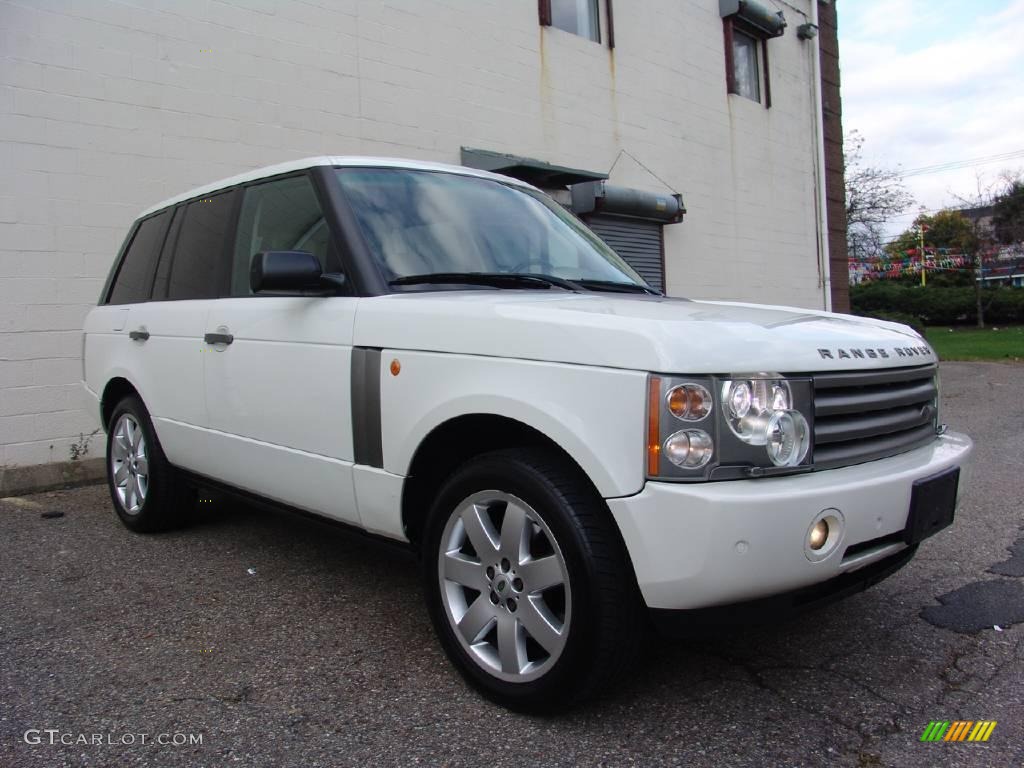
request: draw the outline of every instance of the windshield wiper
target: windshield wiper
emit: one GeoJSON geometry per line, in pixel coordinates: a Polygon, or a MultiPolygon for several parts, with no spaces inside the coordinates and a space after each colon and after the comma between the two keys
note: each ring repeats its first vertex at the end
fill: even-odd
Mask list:
{"type": "Polygon", "coordinates": [[[532,287],[557,287],[574,292],[580,292],[581,286],[575,282],[549,275],[520,273],[449,272],[403,276],[389,281],[390,286],[429,284],[460,284],[515,288],[532,287]]]}
{"type": "Polygon", "coordinates": [[[589,290],[596,291],[631,293],[641,293],[651,295],[661,296],[662,294],[654,289],[638,284],[615,281],[611,281],[587,279],[581,279],[576,282],[581,286],[589,290]]]}

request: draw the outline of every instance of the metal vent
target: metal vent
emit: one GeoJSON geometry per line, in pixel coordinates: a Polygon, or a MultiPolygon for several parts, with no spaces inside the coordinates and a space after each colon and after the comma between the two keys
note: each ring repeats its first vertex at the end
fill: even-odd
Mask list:
{"type": "Polygon", "coordinates": [[[664,288],[662,252],[663,226],[659,223],[613,216],[592,216],[587,221],[588,226],[653,287],[661,292],[664,288]]]}
{"type": "Polygon", "coordinates": [[[861,463],[908,451],[926,444],[935,439],[938,413],[934,365],[920,367],[862,372],[840,372],[814,375],[814,447],[813,462],[816,469],[823,469],[861,463]]]}

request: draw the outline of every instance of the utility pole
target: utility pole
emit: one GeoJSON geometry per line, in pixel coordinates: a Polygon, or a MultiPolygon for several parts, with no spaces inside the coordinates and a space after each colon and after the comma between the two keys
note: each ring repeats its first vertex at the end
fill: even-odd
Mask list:
{"type": "Polygon", "coordinates": [[[924,233],[927,227],[922,221],[919,225],[919,245],[921,261],[921,286],[926,287],[926,263],[924,233]]]}

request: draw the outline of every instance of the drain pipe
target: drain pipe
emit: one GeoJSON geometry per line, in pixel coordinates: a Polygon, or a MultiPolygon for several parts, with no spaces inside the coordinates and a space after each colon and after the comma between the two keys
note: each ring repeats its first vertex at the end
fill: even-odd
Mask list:
{"type": "MultiPolygon", "coordinates": [[[[812,66],[815,138],[817,160],[816,164],[817,210],[817,232],[819,261],[819,273],[822,283],[824,306],[826,311],[832,311],[831,280],[831,270],[829,256],[824,127],[822,84],[820,33],[815,35],[812,66]]],[[[818,4],[819,0],[811,0],[811,23],[816,31],[820,30],[819,23],[818,4]]]]}

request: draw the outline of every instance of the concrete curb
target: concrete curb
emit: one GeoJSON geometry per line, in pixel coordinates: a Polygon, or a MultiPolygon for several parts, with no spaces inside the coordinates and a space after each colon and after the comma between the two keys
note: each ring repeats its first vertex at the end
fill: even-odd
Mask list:
{"type": "Polygon", "coordinates": [[[102,481],[105,476],[105,462],[102,457],[28,466],[4,467],[0,468],[0,497],[38,492],[60,488],[92,484],[102,481]]]}

